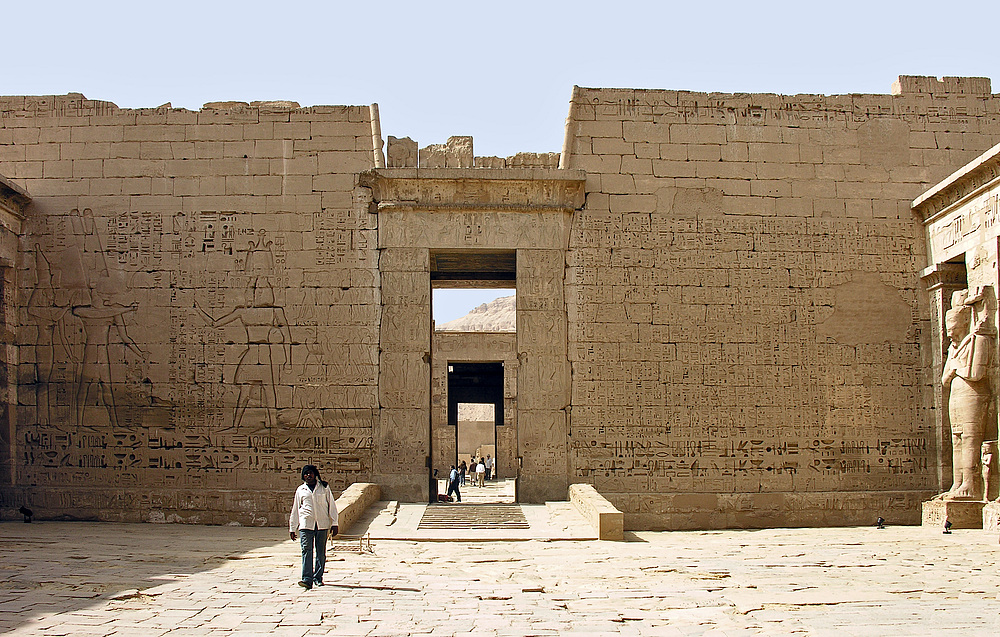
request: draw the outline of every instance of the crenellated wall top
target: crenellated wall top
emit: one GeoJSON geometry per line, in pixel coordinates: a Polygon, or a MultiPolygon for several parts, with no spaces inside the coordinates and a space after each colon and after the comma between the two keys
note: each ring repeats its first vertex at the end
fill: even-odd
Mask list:
{"type": "Polygon", "coordinates": [[[166,123],[214,123],[221,119],[244,123],[257,121],[261,116],[265,119],[286,118],[290,121],[312,119],[358,122],[369,122],[371,117],[369,106],[342,105],[320,105],[303,107],[293,101],[279,100],[246,102],[238,101],[215,101],[206,103],[197,111],[181,108],[174,108],[170,102],[154,107],[133,109],[120,107],[111,101],[89,99],[81,93],[71,93],[63,95],[37,95],[18,96],[0,95],[0,118],[116,118],[131,117],[146,121],[152,119],[151,123],[164,123],[155,118],[164,118],[166,123]]]}

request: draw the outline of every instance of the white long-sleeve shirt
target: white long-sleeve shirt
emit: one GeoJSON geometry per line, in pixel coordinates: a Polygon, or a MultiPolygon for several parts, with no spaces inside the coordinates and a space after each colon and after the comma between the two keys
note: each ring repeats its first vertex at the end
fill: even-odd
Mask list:
{"type": "Polygon", "coordinates": [[[328,529],[338,525],[338,512],[333,494],[330,489],[318,481],[314,489],[310,490],[307,484],[303,483],[296,490],[289,520],[289,531],[293,532],[303,529],[328,529]]]}

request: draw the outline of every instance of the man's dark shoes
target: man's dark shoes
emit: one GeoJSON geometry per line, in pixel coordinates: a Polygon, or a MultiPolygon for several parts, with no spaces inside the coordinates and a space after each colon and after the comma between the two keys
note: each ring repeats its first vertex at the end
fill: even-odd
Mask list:
{"type": "Polygon", "coordinates": [[[312,583],[304,581],[299,581],[298,584],[300,586],[309,591],[312,587],[312,583]]]}
{"type": "Polygon", "coordinates": [[[316,580],[312,583],[316,586],[320,586],[320,587],[324,586],[324,584],[322,580],[316,580]]]}

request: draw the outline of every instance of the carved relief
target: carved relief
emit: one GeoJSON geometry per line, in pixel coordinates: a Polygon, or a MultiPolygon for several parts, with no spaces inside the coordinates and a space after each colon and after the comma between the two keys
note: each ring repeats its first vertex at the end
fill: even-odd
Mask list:
{"type": "Polygon", "coordinates": [[[983,442],[982,446],[981,461],[983,474],[984,494],[984,501],[991,502],[1000,497],[1000,484],[998,484],[998,442],[994,440],[983,442]]]}
{"type": "Polygon", "coordinates": [[[419,168],[472,168],[474,159],[473,146],[473,138],[469,136],[452,136],[443,144],[432,144],[419,150],[419,168]]]}
{"type": "Polygon", "coordinates": [[[417,168],[418,146],[417,142],[408,137],[404,138],[397,138],[392,136],[388,136],[386,164],[388,168],[417,168]]]}
{"type": "Polygon", "coordinates": [[[232,380],[238,391],[237,404],[233,419],[233,427],[239,428],[251,400],[264,409],[268,426],[277,427],[277,410],[279,406],[277,391],[280,381],[280,369],[292,366],[291,335],[283,307],[276,305],[274,288],[271,282],[275,274],[273,242],[267,240],[265,232],[261,231],[257,241],[249,242],[244,271],[247,283],[245,302],[219,317],[214,317],[195,303],[195,308],[208,324],[216,328],[237,322],[244,328],[247,348],[240,354],[232,380]]]}

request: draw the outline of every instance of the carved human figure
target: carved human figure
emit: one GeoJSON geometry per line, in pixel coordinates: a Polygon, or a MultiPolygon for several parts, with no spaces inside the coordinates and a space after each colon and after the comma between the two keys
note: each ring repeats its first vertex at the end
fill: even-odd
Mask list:
{"type": "Polygon", "coordinates": [[[49,394],[57,359],[67,360],[71,357],[70,347],[65,328],[65,315],[71,310],[68,303],[58,304],[56,296],[56,279],[48,259],[36,242],[35,250],[37,282],[30,295],[27,305],[27,314],[35,319],[39,327],[39,337],[35,345],[36,357],[36,403],[40,422],[47,425],[52,421],[51,412],[54,395],[49,394]]]}
{"type": "Polygon", "coordinates": [[[988,502],[997,499],[1000,489],[1000,485],[997,480],[997,447],[998,441],[992,440],[983,442],[982,447],[982,453],[981,457],[984,487],[984,500],[988,502]]]}
{"type": "Polygon", "coordinates": [[[977,288],[970,297],[965,291],[955,293],[952,303],[954,307],[946,313],[946,330],[951,342],[942,377],[942,384],[947,402],[952,436],[953,454],[953,484],[951,490],[943,495],[947,499],[977,500],[983,498],[983,487],[981,465],[981,449],[992,393],[989,371],[992,363],[993,335],[986,324],[984,288],[977,288]]]}
{"type": "Polygon", "coordinates": [[[136,311],[138,304],[125,305],[111,301],[106,284],[102,281],[91,290],[91,297],[100,304],[74,306],[70,311],[82,321],[85,343],[80,367],[77,394],[77,416],[80,426],[88,426],[86,420],[86,410],[95,394],[99,397],[107,412],[112,427],[118,427],[118,416],[115,398],[115,381],[113,377],[112,343],[119,342],[142,361],[146,355],[127,332],[124,315],[136,311]],[[113,327],[117,338],[113,341],[111,337],[113,327]]]}
{"type": "Polygon", "coordinates": [[[256,395],[259,404],[265,409],[269,427],[277,427],[279,371],[281,367],[290,368],[292,359],[292,343],[289,325],[283,307],[276,302],[274,287],[271,280],[276,273],[272,242],[267,240],[265,231],[258,232],[258,240],[249,242],[244,272],[247,278],[246,303],[237,306],[222,317],[211,316],[196,301],[195,309],[211,327],[221,327],[238,321],[246,332],[246,348],[241,355],[235,370],[233,382],[238,389],[237,405],[232,427],[239,428],[252,398],[256,395]]]}

